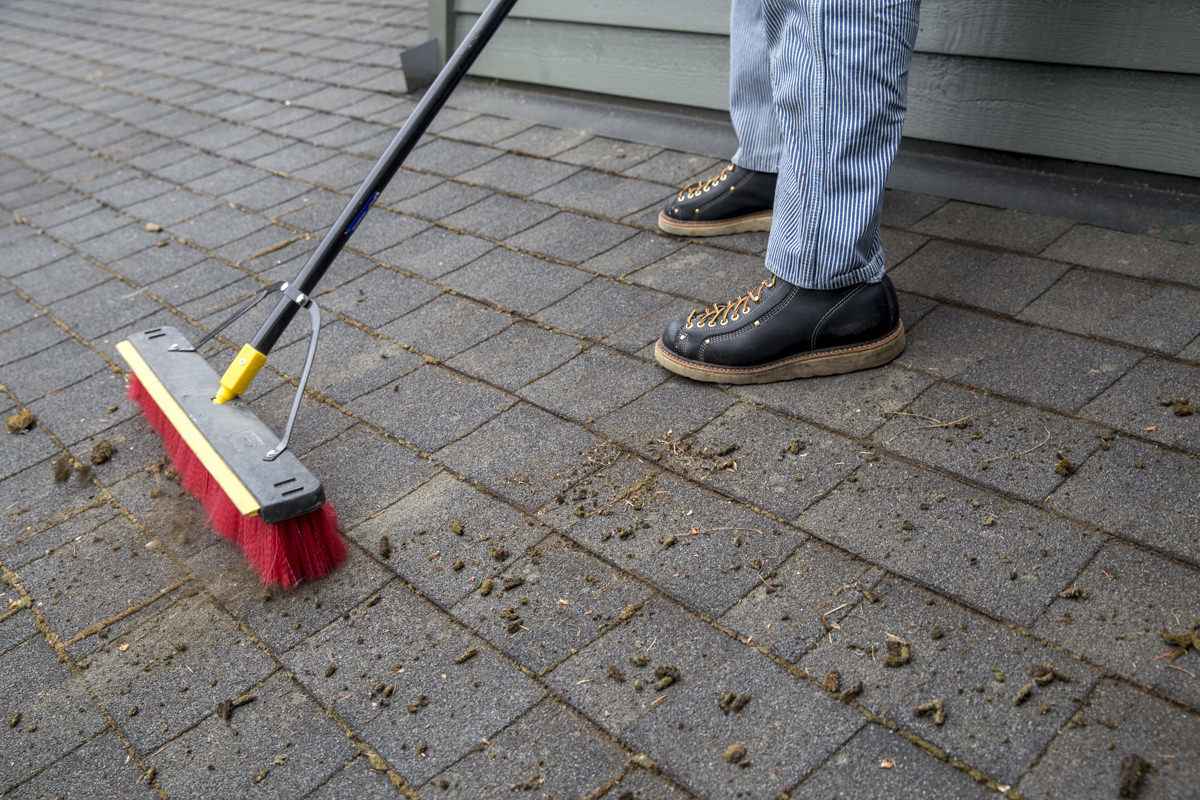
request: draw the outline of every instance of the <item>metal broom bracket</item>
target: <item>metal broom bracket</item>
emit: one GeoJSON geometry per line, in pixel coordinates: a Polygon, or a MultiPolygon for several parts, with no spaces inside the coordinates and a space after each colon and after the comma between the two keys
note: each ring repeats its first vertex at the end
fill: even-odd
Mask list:
{"type": "Polygon", "coordinates": [[[217,325],[194,345],[187,347],[182,347],[177,344],[171,345],[167,350],[177,352],[196,352],[222,331],[247,313],[270,294],[279,291],[286,291],[289,285],[287,282],[276,282],[265,287],[255,294],[240,308],[229,317],[217,325]]]}
{"type": "Polygon", "coordinates": [[[282,438],[274,448],[266,452],[263,458],[266,461],[273,461],[287,449],[302,397],[315,359],[321,320],[319,307],[313,299],[293,286],[284,283],[281,290],[285,296],[298,306],[308,310],[311,323],[311,335],[305,363],[301,374],[282,438]]]}

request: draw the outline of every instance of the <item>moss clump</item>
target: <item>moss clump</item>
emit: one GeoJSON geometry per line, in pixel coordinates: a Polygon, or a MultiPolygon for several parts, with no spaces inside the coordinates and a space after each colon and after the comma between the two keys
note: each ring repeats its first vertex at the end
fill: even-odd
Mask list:
{"type": "Polygon", "coordinates": [[[1070,682],[1071,678],[1065,673],[1046,662],[1042,662],[1029,668],[1028,673],[1034,680],[1037,685],[1046,685],[1056,680],[1064,682],[1070,682]]]}
{"type": "Polygon", "coordinates": [[[658,680],[655,684],[655,689],[659,691],[664,690],[676,682],[682,679],[682,675],[679,669],[673,665],[669,664],[665,664],[657,667],[654,672],[655,676],[658,680]]]}
{"type": "Polygon", "coordinates": [[[718,701],[718,705],[725,714],[737,713],[749,703],[751,699],[751,695],[742,693],[725,692],[718,701]]]}
{"type": "Polygon", "coordinates": [[[1177,649],[1172,655],[1172,660],[1179,658],[1190,648],[1200,653],[1200,618],[1192,622],[1190,630],[1179,632],[1172,632],[1165,629],[1160,630],[1160,635],[1164,642],[1177,649]]]}
{"type": "Polygon", "coordinates": [[[918,705],[913,709],[915,717],[922,717],[929,716],[936,725],[943,725],[947,716],[943,698],[938,698],[932,701],[918,705]]]}
{"type": "Polygon", "coordinates": [[[90,455],[90,460],[93,465],[99,465],[105,463],[111,459],[115,453],[115,449],[111,441],[106,439],[102,439],[94,445],[90,455]]]}
{"type": "Polygon", "coordinates": [[[1118,789],[1118,796],[1122,798],[1135,798],[1140,790],[1142,782],[1146,774],[1154,771],[1154,766],[1141,757],[1135,754],[1130,754],[1123,759],[1120,768],[1120,775],[1118,789]]]}
{"type": "Polygon", "coordinates": [[[887,654],[883,659],[883,663],[886,667],[897,668],[909,663],[911,656],[911,647],[910,643],[892,639],[886,642],[887,654]]]}
{"type": "Polygon", "coordinates": [[[57,483],[64,483],[69,479],[72,472],[74,459],[68,455],[64,455],[54,461],[52,465],[53,469],[54,481],[57,483]]]}
{"type": "Polygon", "coordinates": [[[724,759],[728,762],[743,767],[749,766],[750,762],[746,747],[740,744],[736,743],[726,748],[723,754],[724,759]]]}
{"type": "Polygon", "coordinates": [[[30,410],[24,410],[6,418],[5,423],[6,429],[9,434],[24,434],[36,423],[36,417],[30,410]]]}

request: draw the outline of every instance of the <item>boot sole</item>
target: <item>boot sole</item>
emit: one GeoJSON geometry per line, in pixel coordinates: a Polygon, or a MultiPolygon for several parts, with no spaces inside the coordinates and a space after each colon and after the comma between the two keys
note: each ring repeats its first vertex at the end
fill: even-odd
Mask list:
{"type": "Polygon", "coordinates": [[[659,228],[665,232],[681,236],[700,237],[725,235],[744,232],[763,231],[770,231],[773,213],[769,211],[762,213],[744,216],[726,220],[689,222],[676,220],[670,217],[664,212],[660,212],[658,219],[659,228]]]}
{"type": "Polygon", "coordinates": [[[766,364],[744,367],[730,367],[708,364],[683,358],[667,349],[660,340],[655,346],[655,358],[660,365],[671,372],[697,381],[734,384],[753,384],[812,377],[836,375],[884,365],[897,358],[906,347],[904,324],[900,322],[895,330],[880,339],[851,347],[832,348],[810,352],[766,364]]]}

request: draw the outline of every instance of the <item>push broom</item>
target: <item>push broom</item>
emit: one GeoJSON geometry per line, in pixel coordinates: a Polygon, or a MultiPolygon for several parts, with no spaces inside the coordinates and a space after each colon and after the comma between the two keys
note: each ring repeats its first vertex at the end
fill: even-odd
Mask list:
{"type": "Polygon", "coordinates": [[[314,288],[517,0],[491,0],[294,280],[268,286],[193,347],[174,327],[165,326],[137,333],[116,346],[130,368],[129,393],[162,440],[184,487],[201,501],[213,530],[237,544],[265,583],[289,587],[302,580],[320,577],[343,562],[346,556],[335,516],[320,482],[287,447],[315,354],[320,323],[319,309],[311,297],[314,288]],[[279,438],[240,399],[290,322],[302,308],[309,313],[312,329],[307,356],[284,432],[279,438]],[[277,292],[282,295],[254,337],[243,346],[222,376],[218,376],[199,353],[199,348],[265,298],[277,292]]]}

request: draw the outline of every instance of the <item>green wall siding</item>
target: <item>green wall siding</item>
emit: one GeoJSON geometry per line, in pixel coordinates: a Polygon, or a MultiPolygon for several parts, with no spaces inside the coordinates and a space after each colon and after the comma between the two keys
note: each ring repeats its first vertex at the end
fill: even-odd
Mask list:
{"type": "MultiPolygon", "coordinates": [[[[1200,177],[1200,5],[1193,0],[1073,0],[924,0],[917,49],[909,84],[910,96],[907,137],[1200,177]]],[[[728,100],[728,0],[521,0],[473,69],[474,75],[724,111],[728,100]]],[[[462,39],[486,0],[430,0],[430,34],[442,41],[462,39]]]]}

